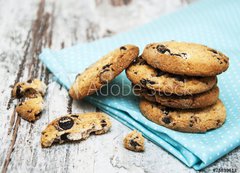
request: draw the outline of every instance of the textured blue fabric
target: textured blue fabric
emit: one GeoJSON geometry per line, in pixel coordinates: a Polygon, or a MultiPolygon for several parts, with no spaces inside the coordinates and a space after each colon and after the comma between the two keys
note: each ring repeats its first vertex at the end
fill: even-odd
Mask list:
{"type": "MultiPolygon", "coordinates": [[[[41,60],[65,87],[69,88],[73,81],[77,73],[81,72],[89,65],[111,50],[125,44],[129,43],[139,45],[141,52],[146,43],[173,40],[201,43],[217,49],[221,51],[230,57],[230,69],[218,77],[218,84],[220,88],[220,97],[227,109],[227,119],[225,124],[221,128],[202,134],[181,133],[157,125],[149,121],[141,115],[138,106],[139,99],[131,94],[127,96],[120,95],[116,97],[112,95],[104,96],[99,96],[93,95],[85,99],[98,107],[129,127],[141,131],[144,135],[147,138],[171,153],[189,167],[199,170],[207,166],[240,145],[240,92],[238,88],[240,84],[239,72],[240,64],[239,58],[240,54],[240,1],[236,0],[204,0],[193,4],[175,13],[161,17],[154,21],[139,28],[134,29],[131,31],[108,38],[85,44],[79,44],[75,46],[58,51],[45,49],[40,56],[41,60]]],[[[125,85],[120,88],[127,93],[131,84],[123,73],[110,84],[110,86],[123,81],[125,85]]]]}

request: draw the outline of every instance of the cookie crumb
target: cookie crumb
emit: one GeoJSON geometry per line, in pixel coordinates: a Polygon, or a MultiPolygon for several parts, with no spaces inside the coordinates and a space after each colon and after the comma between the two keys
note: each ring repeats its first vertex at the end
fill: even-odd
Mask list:
{"type": "Polygon", "coordinates": [[[143,152],[144,150],[144,138],[141,133],[136,130],[134,130],[131,132],[125,137],[123,141],[124,145],[125,148],[132,151],[139,152],[143,152]]]}

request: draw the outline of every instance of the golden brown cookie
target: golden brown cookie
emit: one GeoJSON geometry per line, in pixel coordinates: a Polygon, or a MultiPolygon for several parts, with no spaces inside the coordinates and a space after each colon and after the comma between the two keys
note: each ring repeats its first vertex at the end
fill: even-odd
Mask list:
{"type": "Polygon", "coordinates": [[[163,93],[157,92],[153,90],[150,90],[136,85],[134,86],[133,87],[135,95],[139,95],[150,101],[155,102],[157,102],[164,106],[175,108],[184,109],[203,108],[214,104],[217,102],[219,94],[219,88],[216,86],[214,87],[210,90],[203,93],[195,94],[193,95],[179,96],[172,94],[166,95],[163,93]]]}
{"type": "Polygon", "coordinates": [[[20,99],[20,103],[17,105],[16,110],[16,111],[20,117],[21,116],[24,119],[30,122],[34,122],[36,120],[40,118],[40,114],[44,108],[43,97],[46,91],[46,86],[44,83],[37,79],[31,79],[26,82],[20,82],[15,85],[12,91],[12,95],[15,99],[16,98],[20,99]]]}
{"type": "Polygon", "coordinates": [[[220,99],[213,105],[205,108],[199,109],[180,110],[178,109],[170,108],[162,106],[159,104],[147,101],[143,99],[142,101],[141,99],[139,106],[142,113],[146,118],[158,124],[174,130],[185,132],[191,132],[195,133],[200,132],[205,132],[209,130],[218,128],[219,127],[225,122],[226,116],[226,111],[225,107],[221,101],[220,99]]]}
{"type": "Polygon", "coordinates": [[[35,97],[34,95],[39,93],[43,96],[45,94],[46,90],[46,85],[44,83],[37,79],[31,79],[26,82],[20,82],[15,85],[12,91],[12,96],[16,98],[29,97],[35,97]]]}
{"type": "Polygon", "coordinates": [[[69,92],[71,97],[74,99],[81,99],[96,92],[98,90],[104,85],[112,80],[118,75],[126,68],[127,68],[132,61],[137,57],[139,53],[139,49],[137,46],[131,45],[125,45],[120,47],[109,53],[99,60],[94,64],[89,67],[81,74],[77,75],[75,81],[71,87],[69,92]]]}
{"type": "Polygon", "coordinates": [[[30,122],[33,122],[40,118],[40,114],[42,111],[44,107],[44,104],[43,99],[41,95],[38,95],[34,98],[26,98],[21,102],[17,105],[16,110],[16,111],[20,117],[21,116],[24,119],[30,122]]]}
{"type": "Polygon", "coordinates": [[[214,76],[215,77],[191,77],[175,75],[168,73],[162,71],[154,68],[147,64],[146,61],[140,57],[126,69],[126,72],[127,76],[132,83],[141,85],[143,87],[164,93],[170,93],[178,95],[188,95],[200,93],[210,90],[216,83],[218,79],[214,76]]]}
{"type": "Polygon", "coordinates": [[[77,114],[73,114],[60,117],[52,121],[45,129],[42,133],[41,139],[41,143],[42,147],[49,147],[54,143],[61,143],[74,141],[78,141],[86,139],[91,135],[89,134],[95,134],[97,135],[102,134],[108,132],[111,126],[111,124],[110,120],[106,114],[99,112],[89,112],[91,113],[77,114]]]}
{"type": "Polygon", "coordinates": [[[128,134],[124,139],[123,141],[124,145],[125,148],[129,150],[137,152],[141,152],[144,151],[144,138],[141,133],[135,130],[134,130],[128,134]]]}
{"type": "Polygon", "coordinates": [[[222,53],[206,46],[194,43],[179,42],[173,41],[157,43],[148,44],[145,48],[143,52],[142,56],[147,62],[149,64],[154,67],[170,73],[175,74],[193,76],[215,76],[227,70],[229,63],[229,58],[222,53]]]}

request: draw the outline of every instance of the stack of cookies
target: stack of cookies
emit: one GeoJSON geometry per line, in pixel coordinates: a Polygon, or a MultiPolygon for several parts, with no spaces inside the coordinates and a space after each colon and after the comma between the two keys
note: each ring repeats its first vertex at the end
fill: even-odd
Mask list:
{"type": "Polygon", "coordinates": [[[143,98],[140,102],[140,109],[144,116],[150,120],[158,124],[174,130],[186,132],[203,132],[220,127],[224,122],[226,118],[226,111],[224,106],[219,98],[219,89],[217,85],[217,75],[227,70],[229,64],[229,60],[225,55],[220,52],[203,45],[192,43],[179,42],[171,41],[172,42],[155,43],[147,45],[144,50],[142,55],[135,60],[126,70],[127,77],[130,79],[133,84],[134,93],[141,96],[143,98]]]}

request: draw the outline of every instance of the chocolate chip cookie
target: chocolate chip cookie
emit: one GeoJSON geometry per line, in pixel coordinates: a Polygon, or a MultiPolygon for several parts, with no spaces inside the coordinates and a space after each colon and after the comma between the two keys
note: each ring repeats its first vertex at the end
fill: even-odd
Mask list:
{"type": "Polygon", "coordinates": [[[131,132],[124,138],[123,143],[125,148],[129,150],[137,152],[141,152],[144,151],[144,138],[141,133],[135,130],[131,132]]]}
{"type": "Polygon", "coordinates": [[[217,102],[219,94],[219,88],[216,86],[214,87],[210,90],[203,93],[191,95],[182,96],[172,95],[174,94],[169,95],[165,95],[164,93],[157,92],[153,90],[145,89],[147,88],[139,87],[138,85],[134,85],[133,87],[135,95],[139,95],[150,101],[155,102],[157,102],[164,106],[175,108],[184,109],[203,108],[214,104],[217,102]]]}
{"type": "Polygon", "coordinates": [[[12,95],[15,99],[16,98],[20,99],[20,103],[17,105],[16,110],[16,111],[20,117],[21,116],[24,119],[30,122],[34,122],[36,120],[40,118],[40,115],[43,110],[44,106],[44,102],[43,97],[46,91],[46,86],[44,83],[37,79],[31,79],[26,82],[20,82],[15,85],[12,91],[12,95]]]}
{"type": "Polygon", "coordinates": [[[195,133],[200,132],[205,132],[209,130],[218,128],[219,127],[225,122],[226,116],[226,111],[225,107],[221,101],[220,99],[213,105],[209,106],[205,108],[199,109],[181,110],[162,106],[159,104],[147,101],[143,99],[142,101],[141,99],[139,106],[142,113],[146,118],[158,124],[174,130],[185,132],[191,132],[195,133]]]}
{"type": "Polygon", "coordinates": [[[16,110],[16,111],[20,117],[21,116],[24,119],[30,122],[33,122],[40,118],[40,114],[43,110],[44,106],[44,102],[42,96],[37,94],[35,98],[27,98],[27,97],[17,105],[16,110]]]}
{"type": "Polygon", "coordinates": [[[104,85],[111,81],[112,80],[126,68],[127,68],[132,61],[138,56],[139,52],[139,48],[133,45],[125,45],[118,48],[106,55],[95,63],[89,67],[81,74],[77,75],[75,81],[70,89],[69,93],[72,98],[75,99],[81,99],[96,92],[98,90],[104,85]]]}
{"type": "Polygon", "coordinates": [[[45,129],[42,133],[41,139],[41,143],[42,147],[49,147],[54,143],[61,143],[74,141],[78,141],[86,139],[91,135],[89,134],[97,134],[95,135],[103,134],[109,131],[111,124],[110,120],[106,114],[99,112],[89,112],[91,113],[77,114],[73,114],[60,117],[52,121],[45,129]]]}
{"type": "Polygon", "coordinates": [[[46,90],[46,85],[44,83],[37,79],[31,79],[26,82],[20,82],[15,85],[12,91],[12,96],[15,98],[19,98],[17,99],[24,97],[31,97],[39,93],[43,96],[45,94],[46,90]]]}
{"type": "Polygon", "coordinates": [[[142,56],[147,62],[149,64],[154,67],[170,73],[182,75],[195,76],[214,76],[223,72],[226,71],[229,65],[229,58],[222,53],[206,46],[194,43],[179,42],[173,41],[157,43],[148,44],[145,48],[143,52],[142,56]]]}
{"type": "Polygon", "coordinates": [[[188,95],[195,94],[207,91],[211,89],[216,83],[217,82],[217,78],[215,76],[211,77],[192,77],[176,75],[171,74],[154,68],[147,64],[146,61],[140,57],[135,60],[126,70],[126,74],[129,79],[132,83],[137,84],[143,87],[164,93],[169,93],[179,95],[188,95]]]}

